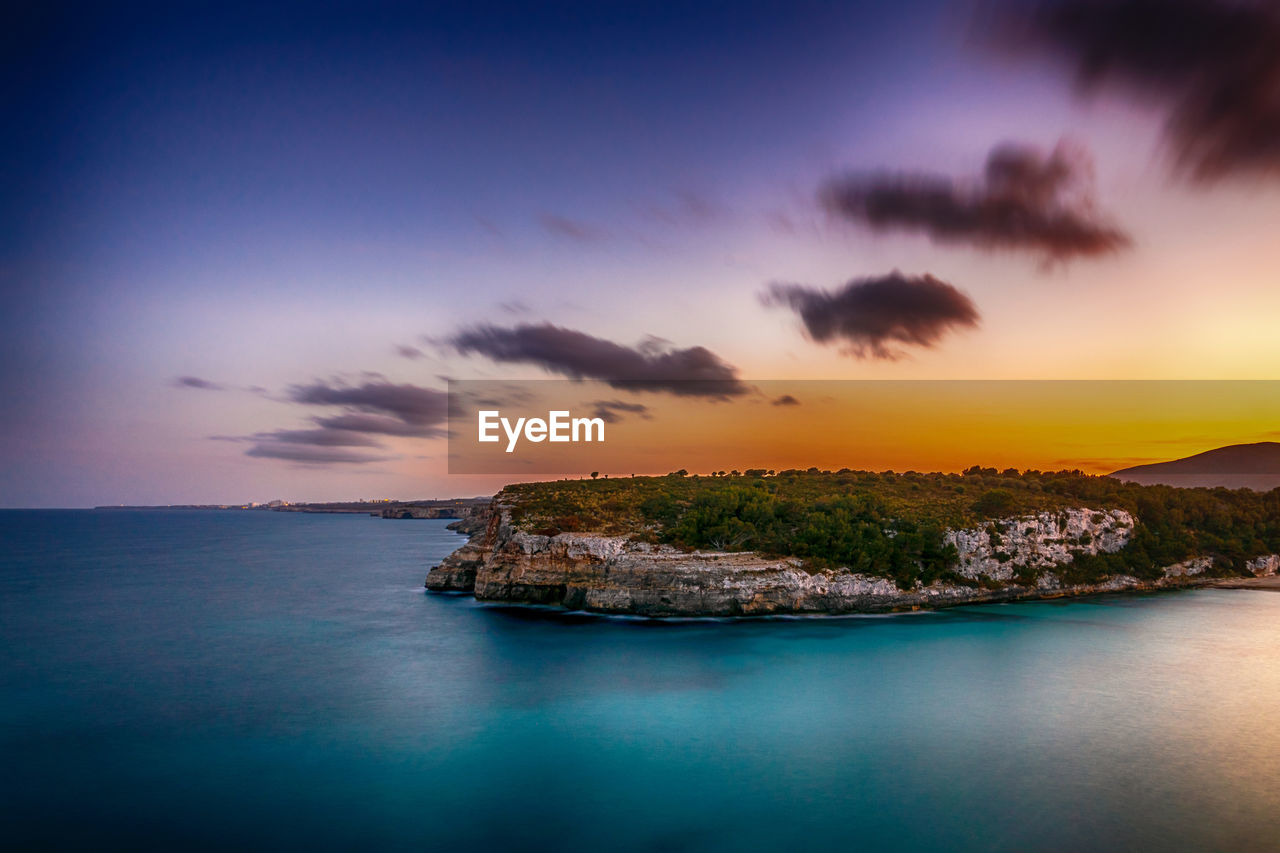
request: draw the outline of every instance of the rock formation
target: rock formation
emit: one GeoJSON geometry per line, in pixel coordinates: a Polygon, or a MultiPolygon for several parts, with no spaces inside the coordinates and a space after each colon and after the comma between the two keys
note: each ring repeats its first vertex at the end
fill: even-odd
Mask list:
{"type": "MultiPolygon", "coordinates": [[[[481,601],[552,605],[601,613],[655,616],[745,616],[779,614],[832,614],[902,610],[970,603],[1065,596],[1124,590],[1199,585],[1212,562],[1205,557],[1170,566],[1158,581],[1119,575],[1095,584],[1064,585],[1053,570],[1070,562],[1074,553],[1114,553],[1125,546],[1134,528],[1134,518],[1126,511],[1081,508],[993,521],[979,527],[948,530],[945,538],[960,554],[955,571],[965,582],[943,582],[902,590],[891,580],[841,569],[813,569],[797,558],[768,557],[751,552],[683,551],[667,545],[653,545],[624,537],[571,533],[548,536],[521,531],[511,523],[511,506],[496,501],[485,513],[486,524],[464,545],[431,570],[424,585],[431,591],[471,592],[481,601]]],[[[1272,555],[1251,560],[1248,569],[1259,575],[1277,573],[1280,556],[1272,555]]]]}

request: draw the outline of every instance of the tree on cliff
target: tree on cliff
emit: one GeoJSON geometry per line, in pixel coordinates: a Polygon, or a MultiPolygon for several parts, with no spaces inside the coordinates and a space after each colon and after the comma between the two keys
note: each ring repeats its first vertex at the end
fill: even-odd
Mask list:
{"type": "Polygon", "coordinates": [[[973,510],[980,515],[988,517],[997,517],[1010,514],[1014,509],[1017,503],[1015,497],[1010,491],[1003,489],[991,489],[984,493],[973,505],[973,510]]]}

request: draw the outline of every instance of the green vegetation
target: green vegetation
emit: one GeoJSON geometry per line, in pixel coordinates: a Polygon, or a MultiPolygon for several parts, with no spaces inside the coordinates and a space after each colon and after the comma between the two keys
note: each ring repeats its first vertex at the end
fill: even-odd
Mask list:
{"type": "MultiPolygon", "coordinates": [[[[1243,573],[1247,559],[1280,551],[1280,489],[1269,492],[1141,486],[1073,471],[1043,472],[972,468],[961,474],[799,470],[771,472],[760,469],[700,476],[678,471],[666,476],[561,481],[510,485],[502,496],[513,503],[513,521],[522,529],[545,534],[577,531],[622,535],[683,547],[750,551],[803,558],[814,569],[837,566],[893,579],[904,588],[942,578],[954,579],[955,549],[942,543],[946,528],[990,525],[993,544],[1000,544],[999,526],[989,520],[1084,506],[1100,510],[1120,508],[1130,511],[1139,522],[1129,545],[1118,553],[1093,556],[1081,553],[1061,573],[1068,582],[1092,582],[1120,573],[1151,579],[1159,577],[1163,567],[1197,556],[1212,556],[1215,573],[1243,573]]],[[[1023,571],[1019,580],[1033,582],[1033,574],[1023,571]]]]}

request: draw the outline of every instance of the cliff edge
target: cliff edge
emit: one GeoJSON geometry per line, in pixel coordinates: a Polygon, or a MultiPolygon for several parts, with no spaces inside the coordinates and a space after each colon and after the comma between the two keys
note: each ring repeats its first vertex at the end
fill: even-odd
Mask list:
{"type": "MultiPolygon", "coordinates": [[[[599,613],[662,617],[753,616],[783,614],[838,614],[908,610],[975,603],[1211,584],[1212,559],[1198,558],[1171,565],[1153,579],[1120,574],[1098,582],[1076,583],[1064,577],[1077,557],[1115,554],[1127,545],[1136,526],[1133,516],[1125,510],[1081,507],[1002,518],[977,526],[946,530],[943,541],[955,548],[956,562],[949,578],[902,588],[890,579],[838,567],[820,568],[793,557],[771,557],[752,552],[682,550],[625,536],[567,532],[544,535],[519,529],[512,521],[512,505],[498,498],[488,509],[484,527],[428,574],[425,585],[431,591],[471,592],[479,601],[550,605],[599,613]]],[[[1280,557],[1270,555],[1250,561],[1249,570],[1256,575],[1276,575],[1280,557]]]]}

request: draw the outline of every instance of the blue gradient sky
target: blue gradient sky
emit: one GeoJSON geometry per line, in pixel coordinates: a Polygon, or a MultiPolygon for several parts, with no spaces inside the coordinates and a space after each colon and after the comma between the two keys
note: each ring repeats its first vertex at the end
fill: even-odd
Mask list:
{"type": "Polygon", "coordinates": [[[629,344],[654,334],[681,346],[706,345],[748,377],[855,378],[1275,378],[1280,292],[1274,287],[1276,190],[1237,184],[1194,190],[1169,183],[1160,164],[1159,117],[1118,99],[1080,100],[1050,70],[993,57],[974,45],[965,8],[939,0],[885,3],[709,3],[689,9],[647,4],[221,4],[33,5],[5,38],[0,216],[0,396],[0,506],[442,496],[488,492],[497,481],[446,476],[440,439],[388,440],[388,460],[366,465],[305,465],[245,456],[246,443],[214,439],[305,426],[313,413],[283,399],[289,385],[376,372],[391,381],[443,388],[439,376],[543,376],[443,353],[429,343],[473,322],[549,321],[629,344]],[[874,236],[831,224],[814,205],[814,186],[833,171],[887,167],[973,175],[994,144],[1012,139],[1048,148],[1065,137],[1089,146],[1096,161],[1098,203],[1133,233],[1134,252],[1046,270],[1034,259],[942,248],[919,236],[874,236]],[[897,361],[858,361],[806,342],[793,321],[760,305],[755,293],[775,279],[827,286],[893,269],[943,276],[981,305],[982,328],[897,361]],[[177,376],[201,376],[223,390],[175,387],[177,376]],[[421,347],[417,360],[396,355],[398,344],[421,347]]]}

